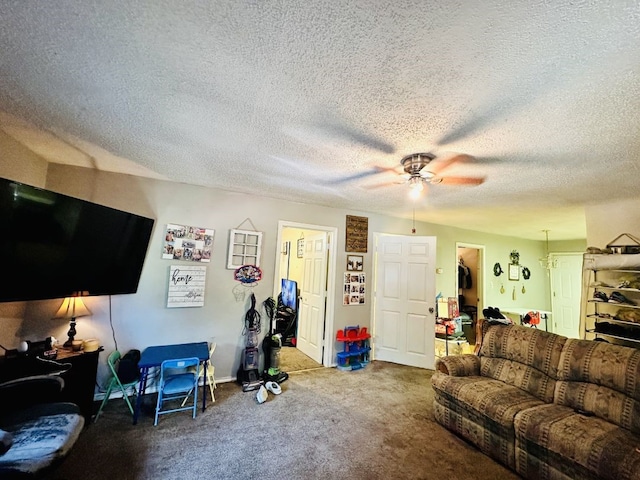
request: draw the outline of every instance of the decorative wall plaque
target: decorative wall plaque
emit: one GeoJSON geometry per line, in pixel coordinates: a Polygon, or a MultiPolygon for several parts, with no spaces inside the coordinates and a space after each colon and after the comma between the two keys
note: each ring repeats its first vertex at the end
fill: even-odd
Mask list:
{"type": "Polygon", "coordinates": [[[365,217],[346,215],[346,235],[345,252],[355,252],[366,253],[367,251],[368,237],[368,218],[365,217]]]}
{"type": "Polygon", "coordinates": [[[206,267],[194,266],[174,265],[170,267],[167,303],[167,308],[186,307],[202,307],[204,304],[204,295],[206,275],[206,267]]]}
{"type": "Polygon", "coordinates": [[[236,269],[245,265],[254,265],[259,268],[261,254],[262,232],[236,229],[230,230],[230,237],[227,264],[227,269],[236,269]]]}

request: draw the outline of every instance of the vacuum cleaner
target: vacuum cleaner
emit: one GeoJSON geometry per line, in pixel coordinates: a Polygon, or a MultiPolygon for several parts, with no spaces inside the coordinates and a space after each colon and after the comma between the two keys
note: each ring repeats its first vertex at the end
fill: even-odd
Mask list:
{"type": "Polygon", "coordinates": [[[268,298],[263,304],[266,312],[270,319],[271,327],[271,332],[263,339],[262,347],[265,358],[265,362],[263,374],[264,381],[269,382],[275,382],[279,384],[287,380],[289,376],[289,374],[280,370],[280,356],[282,345],[282,333],[275,333],[275,324],[274,317],[276,304],[273,298],[268,298]]]}
{"type": "Polygon", "coordinates": [[[264,382],[261,378],[259,372],[259,359],[258,338],[260,331],[260,313],[255,309],[256,303],[255,295],[252,293],[250,298],[251,302],[251,306],[245,316],[245,327],[243,333],[247,335],[246,347],[243,352],[243,356],[241,364],[237,374],[237,380],[242,386],[244,392],[260,389],[264,382]]]}

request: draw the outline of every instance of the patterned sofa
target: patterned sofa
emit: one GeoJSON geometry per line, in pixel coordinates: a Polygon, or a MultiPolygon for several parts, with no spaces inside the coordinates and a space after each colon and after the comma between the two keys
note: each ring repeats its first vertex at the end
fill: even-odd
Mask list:
{"type": "Polygon", "coordinates": [[[479,353],[445,357],[438,359],[432,380],[435,418],[440,424],[476,445],[481,451],[514,470],[523,477],[533,479],[640,479],[640,350],[596,341],[571,339],[532,328],[514,325],[492,324],[485,322],[479,353]]]}

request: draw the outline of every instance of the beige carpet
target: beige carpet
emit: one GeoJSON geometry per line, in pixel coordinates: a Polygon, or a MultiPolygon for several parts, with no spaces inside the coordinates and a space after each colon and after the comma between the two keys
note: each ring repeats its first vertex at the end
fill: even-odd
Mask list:
{"type": "Polygon", "coordinates": [[[280,369],[285,372],[289,373],[317,368],[321,368],[322,366],[295,347],[283,346],[281,350],[280,359],[280,369]]]}
{"type": "Polygon", "coordinates": [[[147,407],[137,426],[131,425],[131,417],[122,399],[111,399],[98,421],[84,431],[67,459],[50,478],[55,480],[212,479],[411,479],[474,480],[516,479],[515,475],[436,423],[432,411],[433,394],[430,383],[431,371],[374,361],[362,370],[346,372],[325,368],[290,374],[279,396],[270,395],[266,403],[257,405],[254,392],[245,392],[235,383],[220,384],[216,392],[216,401],[194,419],[184,412],[164,416],[157,427],[153,426],[151,405],[156,398],[151,395],[146,399],[147,407]]]}

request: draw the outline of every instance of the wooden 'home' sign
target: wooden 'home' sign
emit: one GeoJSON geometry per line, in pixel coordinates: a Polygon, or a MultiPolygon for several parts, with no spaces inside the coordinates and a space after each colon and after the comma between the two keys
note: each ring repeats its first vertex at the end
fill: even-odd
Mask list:
{"type": "Polygon", "coordinates": [[[365,217],[346,215],[346,235],[345,252],[359,252],[366,253],[367,251],[368,237],[368,218],[365,217]]]}

